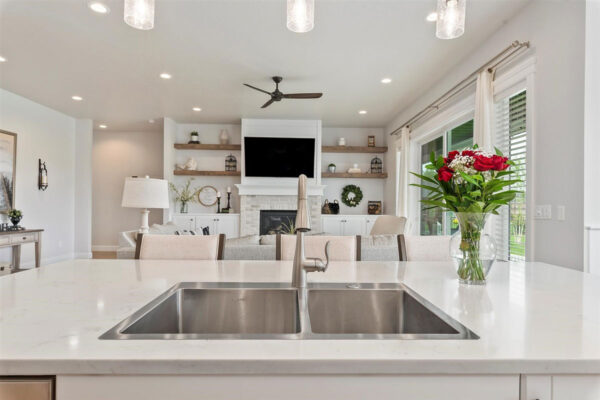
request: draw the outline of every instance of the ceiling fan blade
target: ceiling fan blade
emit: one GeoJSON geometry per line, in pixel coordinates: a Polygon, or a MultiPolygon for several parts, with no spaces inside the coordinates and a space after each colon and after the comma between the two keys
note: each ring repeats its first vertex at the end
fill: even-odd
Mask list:
{"type": "Polygon", "coordinates": [[[292,94],[285,94],[284,93],[283,98],[296,99],[308,99],[321,98],[323,94],[321,93],[294,93],[292,94]]]}
{"type": "Polygon", "coordinates": [[[273,99],[271,99],[265,103],[261,108],[265,108],[269,106],[276,100],[273,99]]]}
{"type": "Polygon", "coordinates": [[[264,90],[248,84],[244,83],[244,85],[258,91],[262,92],[266,94],[271,95],[271,93],[264,90]]]}

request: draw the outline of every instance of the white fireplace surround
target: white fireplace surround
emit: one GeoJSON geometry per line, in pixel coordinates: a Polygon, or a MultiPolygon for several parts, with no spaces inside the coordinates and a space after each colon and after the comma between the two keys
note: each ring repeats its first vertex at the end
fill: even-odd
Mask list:
{"type": "Polygon", "coordinates": [[[325,186],[321,184],[321,138],[322,132],[320,120],[292,120],[242,119],[241,130],[241,183],[236,185],[240,198],[240,236],[259,234],[260,210],[282,210],[297,209],[297,178],[251,177],[245,177],[245,160],[244,137],[301,138],[315,138],[315,153],[314,178],[309,178],[307,184],[307,193],[309,197],[309,205],[313,231],[320,231],[321,199],[325,186]]]}

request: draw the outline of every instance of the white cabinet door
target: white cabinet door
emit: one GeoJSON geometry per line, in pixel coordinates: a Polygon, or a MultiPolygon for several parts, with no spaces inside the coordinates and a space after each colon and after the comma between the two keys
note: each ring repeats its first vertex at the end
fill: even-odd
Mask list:
{"type": "Polygon", "coordinates": [[[231,216],[226,215],[222,216],[216,216],[217,221],[216,225],[215,234],[225,234],[227,238],[235,238],[239,237],[239,220],[238,216],[231,216]]]}
{"type": "Polygon", "coordinates": [[[548,375],[522,375],[520,387],[521,393],[520,400],[552,400],[552,377],[548,375]]]}
{"type": "Polygon", "coordinates": [[[365,217],[348,217],[343,219],[343,236],[363,235],[365,228],[365,217]]]}
{"type": "Polygon", "coordinates": [[[216,229],[217,231],[217,220],[216,222],[217,217],[211,214],[204,216],[199,216],[199,215],[195,217],[195,230],[199,233],[201,233],[203,228],[208,227],[210,234],[217,234],[216,229]]]}
{"type": "MultiPolygon", "coordinates": [[[[558,375],[556,376],[552,376],[552,400],[596,400],[600,399],[600,375],[558,375]]],[[[539,400],[544,400],[546,399],[540,396],[539,400]]]]}
{"type": "Polygon", "coordinates": [[[365,222],[365,230],[363,234],[364,236],[370,235],[371,230],[377,218],[377,216],[367,216],[365,222]]]}
{"type": "Polygon", "coordinates": [[[192,230],[196,229],[195,226],[195,217],[191,216],[179,215],[177,215],[173,217],[173,221],[178,227],[179,228],[183,230],[192,230]]]}
{"type": "Polygon", "coordinates": [[[326,234],[331,235],[338,236],[343,235],[342,230],[342,218],[336,217],[322,217],[322,224],[323,230],[326,234]]]}

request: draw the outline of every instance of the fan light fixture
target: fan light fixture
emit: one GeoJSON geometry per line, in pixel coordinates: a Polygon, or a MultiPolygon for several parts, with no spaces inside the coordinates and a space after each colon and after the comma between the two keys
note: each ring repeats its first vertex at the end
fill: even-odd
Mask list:
{"type": "Polygon", "coordinates": [[[437,13],[436,36],[441,39],[452,39],[460,37],[464,33],[465,27],[466,0],[438,0],[437,13]]]}
{"type": "Polygon", "coordinates": [[[124,21],[129,25],[134,28],[142,30],[149,30],[154,28],[155,0],[125,0],[124,5],[124,21]]]}
{"type": "Polygon", "coordinates": [[[303,33],[311,31],[314,27],[314,0],[287,0],[287,28],[292,31],[298,33],[303,33]]]}

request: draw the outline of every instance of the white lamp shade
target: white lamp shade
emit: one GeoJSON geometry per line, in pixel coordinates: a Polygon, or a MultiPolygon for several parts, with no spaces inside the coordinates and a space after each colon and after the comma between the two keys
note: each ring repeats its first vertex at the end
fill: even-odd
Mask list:
{"type": "Polygon", "coordinates": [[[168,181],[160,179],[152,179],[147,177],[145,178],[126,178],[122,198],[122,207],[139,208],[169,208],[169,202],[168,181]]]}

